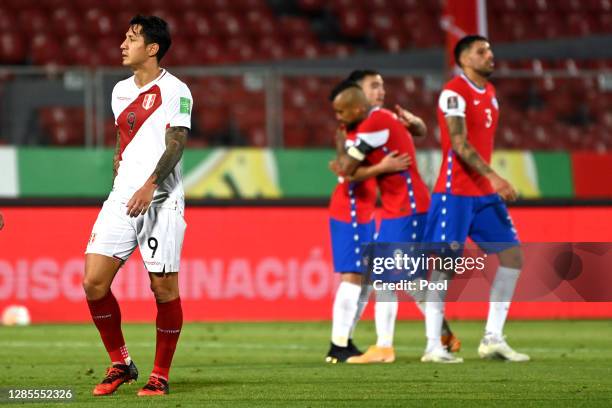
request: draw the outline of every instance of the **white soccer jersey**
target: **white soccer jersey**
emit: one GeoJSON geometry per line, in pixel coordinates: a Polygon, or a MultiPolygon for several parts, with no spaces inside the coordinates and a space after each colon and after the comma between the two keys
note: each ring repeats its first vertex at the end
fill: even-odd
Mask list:
{"type": "MultiPolygon", "coordinates": [[[[120,138],[120,161],[118,171],[109,200],[127,203],[132,196],[145,182],[153,172],[160,158],[166,149],[165,134],[167,128],[177,126],[191,128],[192,97],[187,85],[164,69],[156,79],[142,88],[138,88],[133,76],[117,83],[112,91],[112,108],[115,118],[115,122],[120,138]]],[[[181,161],[155,191],[152,206],[175,207],[184,207],[184,195],[181,172],[181,161]]]]}

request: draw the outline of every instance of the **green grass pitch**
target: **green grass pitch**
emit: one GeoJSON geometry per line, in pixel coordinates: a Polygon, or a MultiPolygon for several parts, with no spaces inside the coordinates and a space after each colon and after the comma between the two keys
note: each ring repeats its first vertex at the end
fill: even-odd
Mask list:
{"type": "MultiPolygon", "coordinates": [[[[222,407],[297,406],[301,407],[474,406],[538,407],[543,406],[612,406],[612,321],[511,321],[507,326],[508,341],[512,346],[531,355],[534,361],[527,363],[509,363],[479,360],[475,351],[483,329],[484,322],[453,322],[453,328],[463,341],[463,349],[460,354],[467,361],[459,365],[422,364],[419,360],[424,344],[424,331],[422,322],[399,322],[396,331],[397,361],[393,364],[361,366],[324,364],[324,358],[329,342],[330,323],[326,322],[291,323],[213,323],[185,324],[171,374],[171,394],[157,399],[139,399],[135,394],[144,383],[152,366],[155,333],[153,324],[124,325],[124,332],[130,352],[142,375],[136,385],[123,385],[114,396],[93,398],[91,388],[103,377],[107,357],[93,325],[38,325],[24,328],[0,327],[0,388],[73,388],[76,396],[75,402],[46,406],[97,407],[115,406],[222,407]]],[[[361,322],[357,330],[356,343],[363,349],[376,338],[372,321],[361,322]]]]}

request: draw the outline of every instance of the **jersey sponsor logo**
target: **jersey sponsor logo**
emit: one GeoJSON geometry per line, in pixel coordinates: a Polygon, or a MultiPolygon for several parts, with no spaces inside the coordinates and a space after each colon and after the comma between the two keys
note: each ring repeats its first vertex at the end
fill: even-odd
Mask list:
{"type": "Polygon", "coordinates": [[[151,93],[149,94],[145,94],[143,99],[142,106],[145,110],[148,110],[154,105],[156,97],[156,94],[151,93]]]}
{"type": "Polygon", "coordinates": [[[474,105],[477,105],[475,106],[479,105],[481,101],[479,100],[475,100],[473,101],[474,105]]]}
{"type": "Polygon", "coordinates": [[[459,104],[457,96],[449,96],[447,100],[447,109],[457,109],[459,104]]]}
{"type": "Polygon", "coordinates": [[[180,97],[180,113],[189,114],[191,109],[191,102],[189,98],[184,97],[180,97]]]}
{"type": "Polygon", "coordinates": [[[128,100],[131,98],[122,96],[120,96],[115,97],[119,100],[128,100]]]}
{"type": "Polygon", "coordinates": [[[136,120],[136,116],[134,112],[129,112],[127,116],[126,120],[130,128],[130,132],[132,132],[133,131],[136,120]]]}

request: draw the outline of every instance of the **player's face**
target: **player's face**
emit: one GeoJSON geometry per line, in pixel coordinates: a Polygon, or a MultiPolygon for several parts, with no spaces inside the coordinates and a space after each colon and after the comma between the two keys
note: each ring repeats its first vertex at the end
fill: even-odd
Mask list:
{"type": "Polygon", "coordinates": [[[468,67],[485,77],[490,76],[494,70],[494,56],[489,43],[485,41],[475,41],[468,50],[465,51],[463,61],[464,67],[468,67]]]}
{"type": "Polygon", "coordinates": [[[340,98],[336,98],[333,103],[333,107],[336,115],[336,118],[339,122],[348,127],[351,127],[362,119],[364,110],[358,106],[355,106],[355,104],[350,104],[346,101],[340,98]]]}
{"type": "Polygon", "coordinates": [[[384,103],[385,92],[383,78],[379,75],[371,75],[363,78],[361,85],[363,91],[370,105],[373,106],[382,107],[384,103]]]}
{"type": "Polygon", "coordinates": [[[122,64],[125,66],[135,66],[144,63],[148,57],[148,49],[152,44],[146,45],[142,33],[142,27],[139,25],[132,25],[126,33],[126,38],[120,47],[122,52],[122,64]]]}

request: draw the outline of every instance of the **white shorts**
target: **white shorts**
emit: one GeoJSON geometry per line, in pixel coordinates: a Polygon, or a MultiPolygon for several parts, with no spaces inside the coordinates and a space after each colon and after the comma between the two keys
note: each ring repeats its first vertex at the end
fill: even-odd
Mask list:
{"type": "Polygon", "coordinates": [[[172,208],[150,207],[145,214],[133,218],[128,216],[126,204],[116,201],[106,200],[93,227],[92,233],[85,253],[94,253],[116,258],[125,262],[138,245],[146,268],[149,272],[158,273],[178,272],[180,263],[180,257],[186,225],[183,216],[183,208],[172,208]]]}

